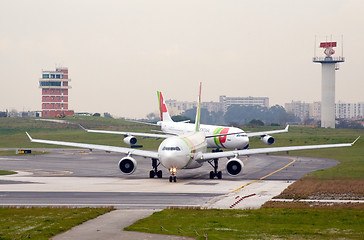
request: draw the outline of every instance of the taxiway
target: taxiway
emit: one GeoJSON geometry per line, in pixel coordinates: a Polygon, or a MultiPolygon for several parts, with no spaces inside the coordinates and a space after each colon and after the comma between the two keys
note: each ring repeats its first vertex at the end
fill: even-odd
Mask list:
{"type": "Polygon", "coordinates": [[[257,155],[242,159],[245,166],[242,174],[237,177],[230,177],[224,169],[227,159],[221,159],[218,164],[223,172],[223,180],[209,179],[209,173],[212,169],[210,165],[206,164],[201,168],[190,170],[181,169],[178,173],[178,180],[175,184],[168,181],[169,173],[167,169],[160,167],[163,172],[163,179],[150,179],[148,176],[151,169],[151,160],[144,158],[136,158],[139,166],[133,175],[122,175],[117,165],[122,156],[116,153],[107,153],[100,151],[89,151],[70,149],[43,149],[50,154],[40,155],[20,155],[12,157],[0,157],[0,169],[18,171],[20,174],[0,176],[0,195],[1,205],[6,206],[113,206],[117,208],[148,209],[161,209],[173,206],[189,206],[211,208],[257,208],[285,189],[289,185],[309,172],[334,166],[338,163],[336,160],[274,155],[257,155]]]}

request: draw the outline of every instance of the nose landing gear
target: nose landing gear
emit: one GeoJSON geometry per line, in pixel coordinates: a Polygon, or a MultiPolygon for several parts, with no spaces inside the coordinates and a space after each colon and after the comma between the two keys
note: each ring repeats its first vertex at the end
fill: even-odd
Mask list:
{"type": "Polygon", "coordinates": [[[175,168],[171,168],[170,171],[171,174],[169,178],[169,182],[176,182],[177,178],[176,180],[176,175],[177,169],[175,168]]]}

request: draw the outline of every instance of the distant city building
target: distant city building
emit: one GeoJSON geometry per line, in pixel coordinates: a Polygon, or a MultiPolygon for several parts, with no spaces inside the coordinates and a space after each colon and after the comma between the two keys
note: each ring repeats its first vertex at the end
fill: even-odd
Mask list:
{"type": "Polygon", "coordinates": [[[359,119],[364,118],[364,102],[352,103],[346,103],[339,101],[336,105],[335,103],[335,108],[336,118],[341,119],[359,119]]]}
{"type": "MultiPolygon", "coordinates": [[[[220,96],[220,102],[214,102],[213,101],[207,102],[202,102],[200,107],[206,109],[210,112],[226,112],[229,106],[234,105],[240,105],[247,106],[258,105],[264,107],[269,107],[269,98],[265,97],[232,97],[220,96]]],[[[189,109],[191,109],[197,106],[197,102],[178,101],[174,100],[165,100],[171,115],[178,115],[189,109]]]]}
{"type": "MultiPolygon", "coordinates": [[[[317,121],[321,119],[321,102],[306,103],[299,101],[293,101],[290,103],[286,103],[285,108],[288,113],[292,113],[303,121],[308,118],[313,119],[317,121]]],[[[340,101],[335,104],[335,119],[356,119],[360,120],[360,119],[364,118],[364,102],[352,103],[345,103],[340,101]]]]}
{"type": "Polygon", "coordinates": [[[258,106],[265,107],[269,108],[269,98],[267,97],[254,97],[248,96],[250,97],[232,97],[220,96],[219,101],[222,105],[223,107],[223,111],[226,112],[229,106],[233,105],[250,106],[258,106]]]}
{"type": "Polygon", "coordinates": [[[318,121],[321,119],[321,102],[312,102],[314,103],[309,103],[310,106],[308,107],[310,108],[309,113],[309,118],[318,121]]]}
{"type": "Polygon", "coordinates": [[[68,78],[68,68],[56,68],[56,71],[42,71],[42,77],[39,81],[39,85],[42,90],[42,117],[52,117],[63,116],[74,115],[74,111],[68,109],[68,97],[69,95],[68,90],[71,88],[68,83],[72,80],[68,78]]]}
{"type": "Polygon", "coordinates": [[[308,103],[303,102],[299,101],[293,101],[290,103],[286,103],[285,105],[285,109],[287,113],[291,113],[298,117],[303,121],[309,118],[310,114],[310,104],[308,103]]]}
{"type": "Polygon", "coordinates": [[[222,112],[224,110],[224,106],[223,103],[219,102],[215,102],[211,101],[212,102],[202,102],[201,104],[201,108],[205,108],[206,109],[210,112],[222,112]]]}
{"type": "Polygon", "coordinates": [[[180,101],[172,100],[167,100],[165,101],[171,116],[176,115],[178,115],[189,109],[191,109],[197,106],[197,103],[195,102],[180,101]]]}
{"type": "Polygon", "coordinates": [[[38,111],[22,111],[18,112],[17,110],[13,109],[14,110],[4,112],[0,112],[0,117],[11,117],[15,118],[28,117],[38,117],[40,116],[40,112],[38,111]]]}

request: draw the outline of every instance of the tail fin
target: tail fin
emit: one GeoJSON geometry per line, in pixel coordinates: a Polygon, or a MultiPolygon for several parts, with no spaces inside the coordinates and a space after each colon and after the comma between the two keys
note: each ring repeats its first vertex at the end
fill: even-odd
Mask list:
{"type": "Polygon", "coordinates": [[[200,121],[201,99],[201,94],[202,82],[200,82],[199,94],[198,99],[196,112],[195,127],[195,132],[199,132],[200,126],[200,121]]]}
{"type": "Polygon", "coordinates": [[[173,122],[173,121],[170,116],[166,105],[164,99],[162,95],[162,92],[158,91],[157,92],[159,102],[159,106],[160,112],[161,121],[169,122],[173,122]]]}

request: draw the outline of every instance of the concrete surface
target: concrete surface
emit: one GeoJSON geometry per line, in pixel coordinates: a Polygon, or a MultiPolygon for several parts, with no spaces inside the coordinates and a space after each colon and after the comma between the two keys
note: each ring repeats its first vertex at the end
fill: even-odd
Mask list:
{"type": "Polygon", "coordinates": [[[66,232],[51,238],[53,240],[98,240],[103,239],[112,240],[117,239],[124,240],[128,239],[139,240],[150,239],[167,240],[171,240],[194,239],[190,238],[175,236],[154,234],[137,232],[123,231],[124,228],[130,225],[136,221],[143,218],[150,216],[155,210],[115,210],[106,214],[77,226],[66,232]]]}

